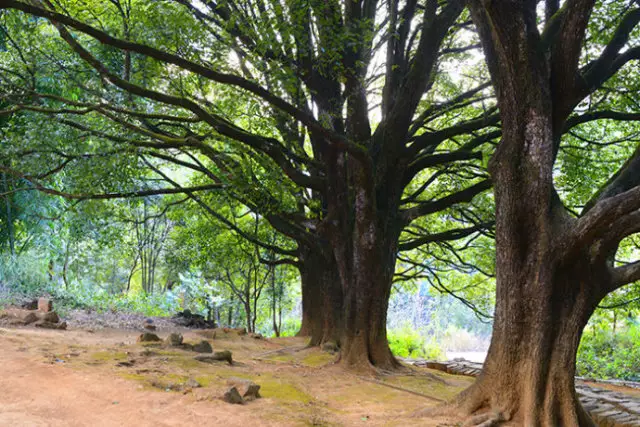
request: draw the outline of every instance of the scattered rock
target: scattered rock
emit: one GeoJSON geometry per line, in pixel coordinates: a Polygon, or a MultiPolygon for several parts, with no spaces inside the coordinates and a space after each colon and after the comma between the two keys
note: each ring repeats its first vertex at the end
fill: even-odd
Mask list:
{"type": "Polygon", "coordinates": [[[137,342],[160,342],[161,340],[156,334],[148,332],[144,332],[146,333],[143,333],[138,337],[137,342]]]}
{"type": "Polygon", "coordinates": [[[228,403],[235,404],[244,404],[244,400],[240,394],[236,387],[231,387],[224,393],[223,400],[228,403]]]}
{"type": "Polygon", "coordinates": [[[200,388],[201,386],[201,384],[199,382],[192,378],[190,378],[184,383],[185,387],[192,388],[200,388]]]}
{"type": "Polygon", "coordinates": [[[8,308],[0,313],[0,319],[3,319],[5,324],[12,326],[22,326],[30,324],[35,322],[39,320],[38,316],[35,311],[32,311],[14,308],[8,308]]]}
{"type": "Polygon", "coordinates": [[[60,322],[60,319],[56,312],[52,311],[48,311],[50,312],[45,312],[38,316],[41,321],[52,323],[56,324],[60,322]]]}
{"type": "Polygon", "coordinates": [[[210,322],[205,319],[202,315],[192,313],[189,309],[179,312],[171,318],[176,325],[192,328],[215,328],[215,322],[210,322]]]}
{"type": "Polygon", "coordinates": [[[44,298],[44,297],[38,299],[38,303],[37,307],[39,311],[45,312],[49,312],[53,310],[53,306],[52,301],[48,298],[44,298]]]}
{"type": "Polygon", "coordinates": [[[38,299],[34,299],[32,300],[26,301],[21,304],[21,308],[28,310],[37,310],[38,308],[38,299]]]}
{"type": "Polygon", "coordinates": [[[183,337],[181,334],[177,333],[171,333],[167,338],[165,341],[167,345],[175,347],[179,347],[182,346],[183,342],[183,337]]]}
{"type": "Polygon", "coordinates": [[[156,326],[154,324],[154,320],[150,318],[146,318],[143,323],[143,328],[150,331],[154,331],[156,330],[156,326]]]}
{"type": "Polygon", "coordinates": [[[3,323],[4,323],[10,326],[20,326],[33,325],[40,328],[55,329],[66,329],[66,323],[60,323],[60,318],[55,312],[51,311],[46,312],[33,310],[29,310],[13,307],[15,308],[9,308],[1,312],[0,313],[0,319],[3,319],[3,323]]]}
{"type": "Polygon", "coordinates": [[[20,319],[24,325],[27,325],[35,322],[39,320],[37,315],[33,312],[28,312],[22,317],[20,319]]]}
{"type": "Polygon", "coordinates": [[[224,351],[216,352],[211,355],[198,355],[193,359],[206,363],[212,363],[220,361],[226,361],[231,365],[233,364],[232,359],[232,353],[227,350],[224,351]]]}
{"type": "Polygon", "coordinates": [[[35,325],[33,326],[40,328],[47,329],[64,330],[68,327],[67,326],[66,322],[57,323],[51,322],[49,322],[45,320],[39,320],[33,324],[35,325]]]}
{"type": "Polygon", "coordinates": [[[208,341],[204,340],[202,340],[202,341],[194,345],[193,346],[193,351],[200,353],[213,353],[213,349],[211,345],[208,341]]]}
{"type": "Polygon", "coordinates": [[[260,386],[250,380],[238,378],[230,378],[227,382],[227,384],[236,388],[245,401],[251,401],[257,399],[261,397],[259,393],[260,386]]]}

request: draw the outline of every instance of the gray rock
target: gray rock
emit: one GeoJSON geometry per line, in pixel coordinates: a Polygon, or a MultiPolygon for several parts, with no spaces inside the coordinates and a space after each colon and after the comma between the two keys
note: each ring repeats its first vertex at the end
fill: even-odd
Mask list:
{"type": "Polygon", "coordinates": [[[213,349],[211,345],[208,341],[204,340],[199,343],[194,345],[193,347],[193,351],[200,353],[213,353],[213,349]]]}
{"type": "Polygon", "coordinates": [[[223,400],[228,403],[235,404],[244,404],[244,400],[240,394],[236,387],[231,387],[224,393],[223,400]]]}
{"type": "Polygon", "coordinates": [[[48,311],[50,312],[46,312],[39,316],[42,321],[56,324],[60,322],[60,319],[56,312],[52,311],[48,311]]]}
{"type": "Polygon", "coordinates": [[[137,342],[160,342],[161,340],[156,334],[148,332],[144,332],[138,337],[137,342]]]}
{"type": "Polygon", "coordinates": [[[165,341],[167,345],[175,347],[180,347],[183,343],[183,337],[181,334],[177,333],[171,333],[167,338],[165,341]]]}
{"type": "Polygon", "coordinates": [[[227,382],[228,385],[235,387],[243,398],[247,401],[251,401],[257,399],[261,397],[259,393],[260,386],[250,380],[238,378],[230,378],[227,382]]]}
{"type": "Polygon", "coordinates": [[[222,351],[220,352],[216,352],[211,355],[201,355],[195,356],[195,360],[206,363],[212,363],[216,362],[225,361],[232,365],[232,353],[229,351],[222,351]]]}
{"type": "Polygon", "coordinates": [[[201,384],[199,382],[192,378],[190,378],[185,382],[184,386],[190,388],[200,388],[201,386],[201,384]]]}

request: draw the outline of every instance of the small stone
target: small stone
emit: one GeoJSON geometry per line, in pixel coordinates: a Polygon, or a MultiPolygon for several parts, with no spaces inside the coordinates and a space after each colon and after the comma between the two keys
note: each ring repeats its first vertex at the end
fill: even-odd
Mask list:
{"type": "Polygon", "coordinates": [[[192,388],[200,388],[201,386],[201,384],[199,382],[192,378],[190,378],[184,383],[185,387],[192,388]]]}
{"type": "Polygon", "coordinates": [[[45,312],[40,315],[39,317],[42,321],[56,324],[60,322],[60,319],[56,312],[52,311],[48,311],[50,312],[45,312]]]}
{"type": "Polygon", "coordinates": [[[160,342],[161,340],[157,335],[149,332],[144,332],[146,333],[143,333],[138,337],[137,342],[160,342]]]}
{"type": "Polygon", "coordinates": [[[156,330],[156,326],[152,324],[145,323],[143,327],[147,330],[151,331],[155,331],[156,330]]]}
{"type": "Polygon", "coordinates": [[[34,326],[39,328],[48,329],[58,329],[58,324],[56,323],[48,322],[44,320],[38,320],[38,321],[34,323],[34,326]]]}
{"type": "Polygon", "coordinates": [[[34,299],[32,300],[26,301],[21,304],[21,308],[29,310],[37,310],[38,308],[38,299],[34,299]]]}
{"type": "Polygon", "coordinates": [[[235,387],[243,398],[247,401],[251,401],[257,399],[261,397],[259,393],[260,386],[253,382],[254,381],[238,378],[230,378],[227,382],[227,384],[235,387]]]}
{"type": "Polygon", "coordinates": [[[38,310],[44,312],[48,312],[53,310],[53,306],[52,301],[48,298],[39,298],[38,303],[38,310]]]}
{"type": "Polygon", "coordinates": [[[255,339],[262,339],[264,338],[262,334],[258,333],[251,333],[250,336],[251,337],[255,339]]]}
{"type": "Polygon", "coordinates": [[[37,321],[38,321],[38,316],[33,312],[28,312],[27,314],[23,316],[20,320],[21,324],[28,325],[37,321]]]}
{"type": "Polygon", "coordinates": [[[206,363],[212,363],[220,361],[226,361],[231,365],[233,364],[232,359],[232,353],[227,350],[219,352],[216,352],[211,355],[199,355],[194,357],[195,360],[206,363]]]}
{"type": "Polygon", "coordinates": [[[213,353],[213,349],[211,345],[208,341],[204,340],[203,340],[197,344],[196,343],[193,347],[193,351],[200,353],[213,353]]]}
{"type": "Polygon", "coordinates": [[[175,347],[180,347],[183,343],[183,337],[181,334],[177,333],[171,333],[167,338],[165,341],[167,345],[175,347]]]}
{"type": "Polygon", "coordinates": [[[244,400],[240,394],[236,387],[232,387],[228,389],[228,391],[224,393],[223,400],[228,403],[235,404],[243,404],[244,400]]]}

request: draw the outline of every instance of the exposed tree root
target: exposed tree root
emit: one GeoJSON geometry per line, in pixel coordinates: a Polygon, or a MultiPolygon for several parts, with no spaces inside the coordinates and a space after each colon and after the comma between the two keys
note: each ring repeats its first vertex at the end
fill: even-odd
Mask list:
{"type": "Polygon", "coordinates": [[[463,427],[492,427],[497,426],[501,423],[508,420],[504,416],[502,412],[490,412],[488,413],[480,414],[472,417],[463,423],[463,427]]]}
{"type": "Polygon", "coordinates": [[[290,354],[305,350],[306,349],[310,347],[306,346],[295,346],[287,347],[279,349],[267,351],[268,352],[261,353],[255,356],[254,359],[261,359],[265,357],[274,355],[279,354],[289,353],[290,354]]]}
{"type": "Polygon", "coordinates": [[[355,376],[360,380],[372,383],[390,388],[408,393],[414,395],[419,396],[431,400],[439,402],[444,402],[444,400],[418,392],[398,386],[386,383],[380,380],[359,376],[355,376]]]}

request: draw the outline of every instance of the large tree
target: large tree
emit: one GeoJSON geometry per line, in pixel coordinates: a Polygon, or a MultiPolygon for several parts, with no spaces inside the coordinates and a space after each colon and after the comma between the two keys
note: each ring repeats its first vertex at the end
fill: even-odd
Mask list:
{"type": "MultiPolygon", "coordinates": [[[[554,184],[554,177],[559,176],[559,153],[574,139],[562,137],[565,130],[585,118],[622,121],[640,120],[637,104],[637,73],[628,64],[640,58],[638,42],[640,11],[632,2],[597,2],[593,0],[547,0],[542,9],[537,1],[493,1],[469,0],[469,6],[483,44],[486,59],[496,91],[502,124],[502,137],[489,166],[494,188],[496,208],[496,260],[497,288],[495,317],[492,340],[484,370],[477,383],[459,397],[459,403],[471,413],[482,408],[490,411],[476,418],[477,424],[490,425],[513,419],[525,426],[585,426],[594,425],[576,398],[574,387],[576,353],[584,327],[600,301],[609,293],[640,278],[640,262],[622,264],[616,261],[616,253],[622,240],[640,230],[640,150],[632,151],[617,171],[577,210],[571,205],[572,187],[554,184]],[[600,111],[583,112],[594,107],[600,111]]],[[[595,168],[600,153],[613,142],[593,140],[590,134],[581,139],[589,142],[585,162],[595,168]]]]}
{"type": "MultiPolygon", "coordinates": [[[[461,71],[455,79],[440,71],[455,68],[452,61],[479,46],[465,37],[469,23],[461,1],[356,2],[320,1],[300,2],[170,1],[164,2],[94,1],[80,8],[73,2],[28,2],[2,0],[0,6],[46,19],[54,25],[67,48],[55,47],[53,63],[61,73],[76,76],[47,92],[30,83],[31,73],[52,72],[41,64],[26,65],[17,76],[4,73],[13,107],[6,112],[23,110],[50,115],[82,134],[123,146],[171,185],[165,191],[186,193],[206,209],[203,192],[224,187],[231,195],[269,221],[273,227],[298,243],[298,251],[278,251],[301,261],[306,324],[316,343],[332,338],[340,342],[343,361],[350,366],[392,368],[398,366],[386,343],[386,312],[398,251],[429,243],[465,238],[481,230],[485,221],[458,208],[491,187],[482,170],[480,146],[496,137],[498,117],[491,105],[489,86],[476,71],[469,78],[461,71]],[[165,163],[192,170],[203,183],[186,188],[166,173],[165,163]],[[244,100],[249,107],[250,121],[245,111],[229,113],[229,100],[244,100]],[[444,212],[449,220],[419,224],[421,217],[444,212]],[[74,97],[54,91],[66,83],[74,97]],[[404,230],[410,231],[400,244],[399,239],[404,230]]],[[[73,197],[39,182],[36,175],[21,174],[41,190],[73,197]]],[[[107,194],[111,196],[141,194],[134,190],[107,194]]],[[[22,45],[13,56],[17,60],[27,47],[22,45]]],[[[20,19],[18,14],[8,14],[6,19],[20,19]]],[[[143,193],[161,193],[156,187],[143,193]]],[[[57,153],[49,152],[52,163],[57,153]]]]}

